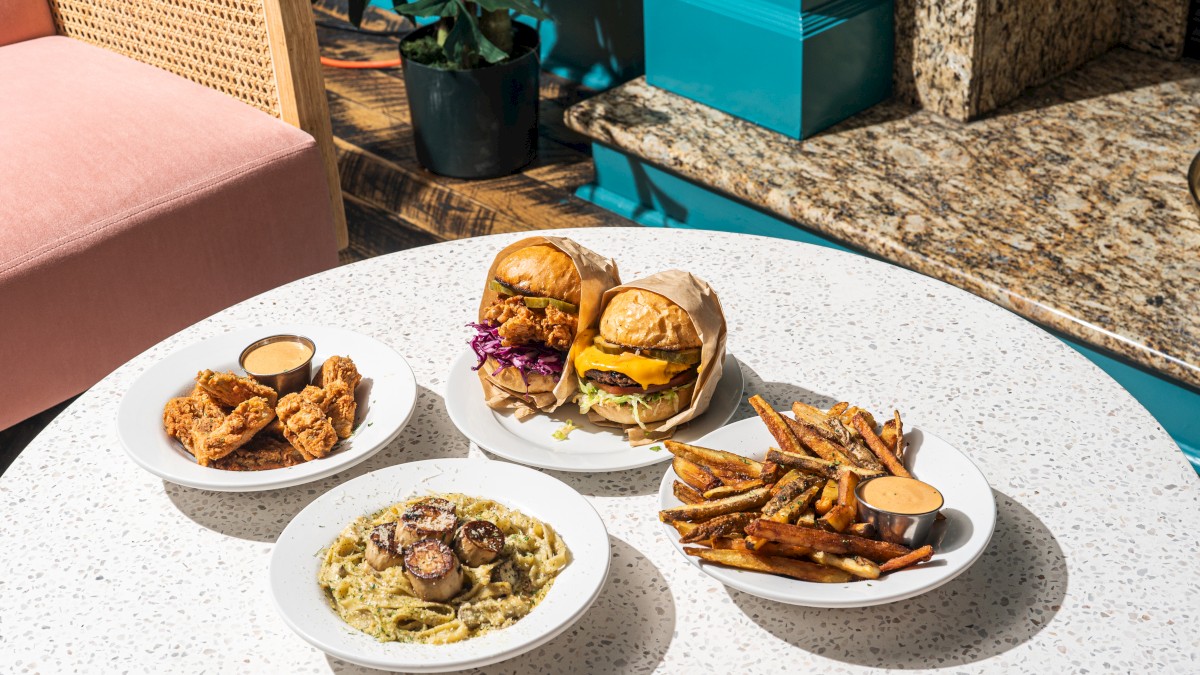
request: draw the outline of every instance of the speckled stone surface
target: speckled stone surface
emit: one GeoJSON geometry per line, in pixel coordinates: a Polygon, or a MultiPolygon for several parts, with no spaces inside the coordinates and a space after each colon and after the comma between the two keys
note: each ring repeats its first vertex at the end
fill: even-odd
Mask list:
{"type": "Polygon", "coordinates": [[[894,95],[899,99],[951,118],[965,120],[972,115],[970,90],[975,62],[977,16],[979,0],[895,0],[895,52],[894,95]]]}
{"type": "Polygon", "coordinates": [[[1200,223],[1187,191],[1185,172],[1200,143],[1195,126],[1200,110],[1200,67],[1117,49],[1076,72],[1033,91],[988,119],[964,125],[896,103],[882,104],[814,138],[797,142],[635,80],[567,110],[567,124],[599,141],[897,263],[957,285],[1040,322],[1193,385],[1200,386],[1200,223]]]}
{"type": "Polygon", "coordinates": [[[1122,33],[1122,43],[1134,49],[1170,59],[1177,59],[1181,57],[1185,46],[1189,0],[1125,0],[1122,33]]]}
{"type": "MultiPolygon", "coordinates": [[[[796,399],[822,405],[844,398],[874,409],[901,408],[910,423],[930,430],[968,453],[992,483],[998,507],[998,527],[984,556],[961,577],[923,596],[892,605],[854,610],[815,610],[782,605],[726,589],[678,556],[656,520],[656,490],[666,466],[601,475],[554,474],[589,497],[609,527],[613,552],[610,580],[590,612],[562,636],[525,656],[485,669],[489,673],[862,672],[872,668],[966,672],[1196,672],[1200,665],[1200,584],[1195,573],[1200,549],[1192,530],[1200,505],[1200,480],[1164,432],[1126,392],[1073,350],[1009,312],[945,284],[876,261],[797,243],[735,235],[642,229],[571,230],[577,241],[616,258],[629,279],[676,265],[710,280],[728,312],[729,349],[742,361],[748,389],[780,404],[796,399]]],[[[84,394],[33,442],[0,481],[0,673],[143,672],[358,673],[362,670],[323,655],[292,634],[273,608],[265,582],[273,539],[299,510],[332,485],[384,466],[431,457],[483,457],[451,426],[442,398],[447,370],[466,336],[463,324],[473,317],[483,269],[513,235],[426,246],[344,267],[259,296],[194,326],[134,359],[84,394]],[[292,489],[252,494],[209,493],[165,484],[134,465],[115,438],[114,419],[121,394],[147,367],[174,350],[225,330],[282,322],[327,322],[370,334],[408,355],[421,391],[416,413],[399,438],[366,463],[337,476],[292,489]]]]}

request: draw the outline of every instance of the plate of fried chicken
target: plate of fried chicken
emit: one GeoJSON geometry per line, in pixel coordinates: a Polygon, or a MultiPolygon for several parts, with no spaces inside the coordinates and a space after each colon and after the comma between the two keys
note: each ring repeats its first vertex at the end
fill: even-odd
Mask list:
{"type": "Polygon", "coordinates": [[[416,379],[404,358],[382,342],[354,331],[326,326],[268,326],[229,332],[195,343],[168,356],[147,370],[134,382],[119,405],[116,429],[124,447],[136,463],[161,478],[184,486],[219,491],[253,491],[288,487],[327,477],[369,458],[396,437],[411,417],[417,397],[416,379]],[[312,379],[302,389],[282,395],[240,369],[238,359],[242,349],[259,338],[275,334],[303,335],[313,342],[312,379]]]}

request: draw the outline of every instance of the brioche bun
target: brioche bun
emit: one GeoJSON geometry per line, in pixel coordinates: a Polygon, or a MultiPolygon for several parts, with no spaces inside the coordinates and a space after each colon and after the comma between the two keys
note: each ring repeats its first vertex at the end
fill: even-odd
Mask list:
{"type": "Polygon", "coordinates": [[[553,391],[558,381],[558,377],[537,373],[528,373],[525,379],[522,379],[520,370],[512,366],[504,368],[494,375],[492,374],[501,365],[490,356],[479,371],[488,379],[494,383],[509,390],[521,393],[535,394],[553,391]]]}
{"type": "Polygon", "coordinates": [[[635,288],[615,293],[606,307],[600,321],[599,332],[604,339],[612,343],[626,347],[675,351],[700,348],[702,343],[695,327],[687,312],[670,300],[656,293],[635,288]]]}
{"type": "Polygon", "coordinates": [[[571,257],[551,245],[540,244],[520,249],[510,254],[502,260],[495,270],[495,279],[527,295],[552,298],[579,305],[581,296],[581,277],[571,257]]]}
{"type": "MultiPolygon", "coordinates": [[[[694,378],[691,382],[676,389],[677,398],[661,398],[649,404],[649,408],[639,408],[639,416],[642,423],[649,424],[665,420],[686,409],[691,405],[691,401],[696,383],[694,378]]],[[[631,404],[597,404],[592,406],[590,410],[613,422],[624,425],[636,425],[637,421],[633,415],[633,408],[631,404]]]]}

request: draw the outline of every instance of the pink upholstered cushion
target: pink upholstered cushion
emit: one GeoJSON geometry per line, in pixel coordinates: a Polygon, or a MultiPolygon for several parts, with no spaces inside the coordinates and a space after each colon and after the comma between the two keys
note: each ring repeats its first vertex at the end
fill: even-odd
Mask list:
{"type": "Polygon", "coordinates": [[[0,429],[83,390],[126,360],[174,332],[237,301],[336,264],[336,248],[322,166],[312,137],[236,100],[166,72],[66,37],[45,37],[0,48],[0,276],[0,429]]]}
{"type": "Polygon", "coordinates": [[[46,0],[0,0],[0,46],[56,34],[49,6],[46,0]]]}

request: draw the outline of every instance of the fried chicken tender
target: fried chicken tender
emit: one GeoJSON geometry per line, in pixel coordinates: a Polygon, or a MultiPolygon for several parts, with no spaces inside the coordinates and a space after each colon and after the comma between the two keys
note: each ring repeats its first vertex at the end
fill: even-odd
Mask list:
{"type": "Polygon", "coordinates": [[[279,402],[276,411],[283,426],[284,437],[308,460],[325,456],[337,442],[338,437],[329,418],[318,405],[308,400],[297,392],[283,397],[279,402]]]}
{"type": "Polygon", "coordinates": [[[207,434],[193,452],[202,466],[208,466],[215,460],[225,457],[244,445],[275,417],[275,411],[266,398],[260,397],[253,397],[239,404],[222,420],[221,424],[207,434]]]}
{"type": "Polygon", "coordinates": [[[303,463],[307,460],[287,441],[281,438],[260,433],[243,446],[223,458],[214,461],[211,466],[218,469],[236,471],[252,471],[282,468],[303,463]]]}
{"type": "Polygon", "coordinates": [[[330,357],[323,363],[319,373],[314,379],[314,386],[324,387],[331,383],[336,381],[345,383],[351,392],[357,387],[362,378],[351,358],[334,355],[330,357]]]}
{"type": "Polygon", "coordinates": [[[195,455],[209,434],[224,422],[225,412],[202,390],[197,387],[189,396],[170,399],[164,407],[163,418],[164,426],[167,433],[181,442],[188,451],[195,455]]]}
{"type": "Polygon", "coordinates": [[[224,407],[234,408],[253,397],[260,397],[266,399],[270,407],[274,408],[279,395],[272,388],[262,384],[249,377],[240,377],[231,372],[217,373],[211,370],[204,370],[197,373],[196,380],[198,386],[206,392],[215,402],[224,407]]]}
{"type": "Polygon", "coordinates": [[[300,392],[301,397],[319,407],[325,415],[329,417],[332,425],[339,438],[347,438],[352,434],[356,410],[356,403],[353,392],[344,381],[331,381],[323,388],[309,386],[300,392]]]}
{"type": "Polygon", "coordinates": [[[577,317],[562,311],[551,305],[542,310],[537,310],[526,307],[523,296],[511,296],[503,299],[498,299],[484,311],[484,320],[499,325],[498,332],[505,346],[520,345],[539,342],[559,351],[569,351],[577,326],[577,317]]]}

